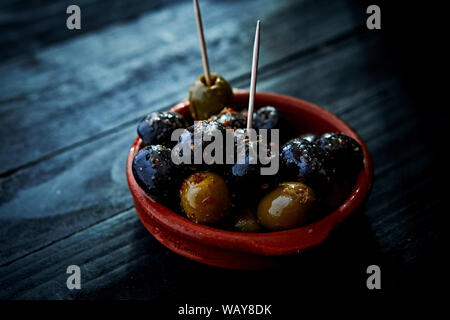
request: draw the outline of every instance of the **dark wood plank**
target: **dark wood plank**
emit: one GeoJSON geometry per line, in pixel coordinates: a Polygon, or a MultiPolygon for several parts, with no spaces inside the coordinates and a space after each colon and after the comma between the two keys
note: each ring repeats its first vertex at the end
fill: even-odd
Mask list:
{"type": "MultiPolygon", "coordinates": [[[[175,3],[159,11],[151,12],[129,23],[110,27],[95,33],[84,35],[65,43],[37,52],[30,56],[22,56],[0,65],[0,140],[0,152],[9,155],[0,159],[1,174],[5,176],[25,166],[47,158],[72,146],[80,144],[115,130],[124,124],[133,122],[151,110],[160,109],[186,96],[188,88],[202,68],[191,2],[175,3]]],[[[287,57],[305,54],[328,41],[353,33],[364,23],[365,13],[351,0],[337,1],[321,0],[317,1],[265,1],[221,2],[203,1],[202,6],[212,70],[221,73],[234,84],[245,83],[240,81],[248,79],[254,23],[257,17],[263,20],[260,67],[269,69],[287,57]]]]}
{"type": "Polygon", "coordinates": [[[119,24],[139,16],[149,11],[155,10],[174,2],[170,0],[159,0],[147,1],[131,0],[127,1],[113,0],[106,1],[96,0],[79,0],[75,2],[67,0],[57,1],[30,1],[15,0],[11,1],[3,1],[0,5],[0,45],[2,49],[0,53],[0,60],[11,58],[24,54],[30,55],[51,44],[68,39],[72,39],[83,34],[90,33],[111,24],[119,24]],[[82,18],[81,30],[74,31],[66,29],[66,8],[75,3],[81,8],[82,18]]]}
{"type": "MultiPolygon", "coordinates": [[[[0,243],[0,263],[5,264],[39,248],[108,217],[131,206],[131,198],[126,184],[124,167],[128,149],[135,136],[135,124],[126,127],[119,131],[68,151],[20,171],[0,180],[0,184],[3,191],[0,197],[0,218],[3,222],[0,243]],[[25,235],[19,232],[26,222],[32,234],[25,235]]],[[[366,52],[377,47],[377,39],[366,36],[362,43],[360,37],[328,48],[287,64],[277,72],[273,70],[261,71],[258,90],[267,90],[300,96],[323,105],[339,109],[352,106],[348,96],[354,92],[361,92],[366,89],[369,96],[374,95],[374,85],[378,85],[384,79],[382,74],[367,77],[365,66],[367,62],[366,52]],[[310,81],[298,81],[305,78],[324,83],[331,89],[326,91],[311,85],[310,81]],[[351,83],[342,82],[342,72],[352,73],[354,77],[351,83]],[[344,100],[344,105],[339,104],[340,99],[344,100]],[[313,66],[310,61],[315,61],[313,66]]]]}
{"type": "MultiPolygon", "coordinates": [[[[147,234],[131,210],[125,211],[131,202],[124,179],[123,168],[127,148],[134,136],[134,128],[130,127],[97,142],[80,147],[13,175],[2,186],[14,185],[14,179],[27,180],[27,176],[45,176],[51,162],[56,166],[55,172],[48,172],[47,180],[28,190],[11,190],[11,200],[1,206],[10,205],[9,212],[18,212],[19,205],[27,206],[26,193],[34,194],[35,199],[47,195],[49,186],[66,186],[73,176],[77,175],[73,192],[81,192],[91,185],[95,187],[91,195],[61,194],[61,202],[47,205],[33,214],[53,215],[37,219],[7,219],[8,227],[1,233],[10,238],[8,247],[2,247],[2,252],[7,254],[6,265],[0,270],[2,279],[9,289],[4,293],[4,297],[51,298],[104,297],[114,293],[115,297],[140,297],[159,298],[167,296],[183,297],[192,290],[177,275],[188,265],[190,272],[205,272],[215,277],[224,277],[228,281],[237,274],[200,267],[168,253],[147,234]],[[78,263],[85,268],[86,290],[78,294],[68,292],[64,286],[65,274],[57,272],[70,263],[78,263]],[[47,232],[39,229],[32,242],[14,236],[14,222],[18,231],[21,223],[28,223],[35,228],[39,225],[53,230],[47,232]],[[8,263],[9,259],[19,257],[26,254],[24,258],[8,263]],[[67,208],[67,213],[57,215],[62,207],[67,208]],[[87,174],[78,175],[84,170],[92,170],[87,174]],[[19,200],[15,200],[19,194],[26,192],[19,200]],[[55,235],[63,238],[58,242],[55,235]],[[50,236],[55,243],[48,242],[50,236]],[[92,242],[100,245],[92,247],[92,242]],[[72,225],[75,220],[82,221],[72,225]],[[108,291],[113,286],[116,290],[108,291]]],[[[433,216],[425,214],[434,210],[440,195],[430,191],[431,179],[424,179],[416,183],[422,173],[417,168],[430,169],[433,165],[433,158],[421,156],[425,144],[417,144],[414,148],[402,142],[405,136],[421,141],[420,122],[408,108],[403,108],[409,101],[402,93],[401,85],[394,78],[393,70],[385,65],[383,54],[375,50],[380,43],[370,35],[364,35],[341,43],[273,70],[261,73],[260,88],[305,97],[327,107],[350,122],[366,140],[375,160],[376,182],[362,222],[356,222],[350,230],[357,235],[361,232],[371,236],[360,245],[370,247],[351,247],[343,253],[350,256],[353,250],[367,250],[362,258],[353,258],[345,265],[353,271],[375,257],[382,263],[394,264],[397,271],[407,268],[403,261],[421,261],[421,249],[431,246],[440,233],[433,216]],[[309,81],[294,82],[294,79],[314,76],[315,83],[325,83],[329,90],[313,89],[309,81]],[[420,233],[417,229],[417,221],[426,226],[420,233]],[[349,80],[343,81],[344,70],[349,80]],[[372,63],[377,60],[380,66],[372,63]]],[[[349,237],[346,230],[345,235],[333,240],[332,251],[349,237]]],[[[330,259],[328,251],[311,260],[330,259]]],[[[249,279],[256,284],[256,276],[249,279]]],[[[296,281],[308,281],[301,277],[296,281]]],[[[199,289],[207,285],[202,282],[199,289]]],[[[311,269],[313,262],[307,262],[311,269]]]]}
{"type": "MultiPolygon", "coordinates": [[[[369,263],[376,263],[386,267],[386,276],[396,269],[396,279],[383,278],[383,286],[387,290],[405,279],[400,275],[405,269],[405,260],[411,259],[410,252],[415,251],[413,246],[428,246],[436,239],[428,239],[417,233],[417,228],[409,229],[410,225],[417,226],[417,222],[429,224],[431,219],[423,219],[437,207],[425,202],[425,198],[419,196],[407,213],[409,222],[398,218],[406,213],[396,210],[396,218],[380,223],[378,210],[386,211],[379,199],[371,197],[366,213],[349,221],[351,226],[345,226],[327,243],[317,251],[292,261],[290,265],[276,271],[236,272],[207,267],[177,256],[166,249],[150,236],[136,217],[134,210],[129,210],[61,241],[0,270],[0,277],[5,288],[0,297],[22,299],[70,299],[83,298],[160,299],[167,298],[184,300],[194,297],[211,301],[218,301],[234,290],[236,283],[246,283],[239,291],[234,293],[236,299],[246,299],[250,295],[256,299],[266,299],[272,302],[289,298],[290,290],[284,290],[287,282],[293,286],[298,286],[312,295],[326,287],[331,292],[342,290],[342,286],[351,287],[354,292],[363,287],[364,269],[369,263]],[[81,265],[83,282],[81,291],[69,291],[65,286],[66,275],[63,270],[70,264],[81,265]],[[355,236],[359,241],[348,240],[355,236]],[[212,278],[216,286],[211,287],[212,278]]],[[[404,207],[405,200],[400,197],[390,204],[391,209],[397,206],[404,207]]],[[[383,197],[389,197],[393,192],[383,192],[380,182],[374,193],[383,193],[383,197]]],[[[415,185],[411,184],[402,191],[408,193],[417,191],[415,185]]],[[[388,181],[398,181],[399,172],[391,169],[390,174],[395,176],[388,181]]],[[[414,176],[414,166],[409,165],[403,173],[410,173],[414,176]]],[[[430,180],[418,188],[423,191],[430,187],[430,180]]],[[[394,188],[402,187],[400,182],[394,188]]],[[[414,256],[413,261],[421,257],[414,256]]],[[[420,253],[424,248],[417,248],[420,253]]]]}
{"type": "MultiPolygon", "coordinates": [[[[406,85],[388,52],[383,50],[383,41],[374,33],[369,32],[350,37],[345,36],[331,42],[321,50],[306,49],[290,53],[263,66],[257,89],[279,92],[310,100],[336,113],[353,126],[368,144],[375,162],[375,181],[372,193],[364,210],[347,221],[323,246],[290,260],[290,264],[275,271],[237,272],[217,269],[191,262],[168,251],[149,235],[136,217],[125,182],[124,165],[126,152],[135,134],[135,127],[125,121],[110,129],[103,129],[74,145],[32,159],[48,158],[3,177],[0,181],[0,282],[2,286],[0,298],[57,299],[88,299],[123,298],[158,299],[228,301],[231,297],[248,302],[249,296],[258,301],[298,300],[287,287],[300,288],[299,294],[323,300],[326,295],[341,295],[343,290],[365,294],[365,268],[372,263],[381,265],[383,273],[383,294],[426,292],[421,287],[438,280],[443,264],[439,258],[444,250],[444,215],[442,210],[447,188],[439,188],[446,179],[439,150],[445,141],[436,128],[448,120],[448,115],[416,99],[417,92],[406,85]],[[72,263],[82,267],[82,290],[75,292],[67,291],[65,269],[72,263]]],[[[232,83],[238,86],[247,85],[247,75],[237,75],[232,83]]],[[[164,107],[163,96],[158,105],[164,107]]],[[[135,92],[127,86],[124,91],[135,92]]]]}

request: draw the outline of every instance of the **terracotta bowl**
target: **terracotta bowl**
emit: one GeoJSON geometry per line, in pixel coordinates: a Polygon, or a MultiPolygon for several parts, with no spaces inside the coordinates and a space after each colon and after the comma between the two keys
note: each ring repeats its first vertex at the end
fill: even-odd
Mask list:
{"type": "MultiPolygon", "coordinates": [[[[311,103],[291,97],[272,93],[258,92],[255,98],[255,108],[267,105],[272,105],[277,107],[300,133],[310,132],[320,134],[327,132],[341,132],[354,138],[361,144],[364,154],[364,166],[358,177],[353,190],[344,203],[337,209],[325,217],[309,225],[284,231],[261,233],[242,233],[223,230],[195,223],[163,206],[149,198],[136,182],[132,173],[132,160],[141,147],[141,139],[137,138],[131,148],[128,157],[126,170],[129,187],[133,197],[136,210],[143,224],[154,237],[169,249],[187,258],[203,263],[220,267],[236,269],[254,269],[271,267],[276,265],[283,260],[282,256],[295,255],[306,249],[319,245],[327,238],[332,230],[358,208],[363,202],[370,190],[372,181],[372,161],[366,146],[362,140],[352,128],[333,114],[311,103]]],[[[235,90],[235,105],[245,106],[248,102],[248,91],[235,90]]],[[[170,109],[185,115],[189,115],[189,102],[185,100],[170,109]]]]}

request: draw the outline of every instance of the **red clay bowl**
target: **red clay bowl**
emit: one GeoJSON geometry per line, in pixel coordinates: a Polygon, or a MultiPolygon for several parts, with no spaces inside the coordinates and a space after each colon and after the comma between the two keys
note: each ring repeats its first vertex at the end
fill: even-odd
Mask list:
{"type": "MultiPolygon", "coordinates": [[[[143,224],[154,237],[169,249],[187,258],[203,263],[220,267],[236,269],[254,269],[271,267],[279,264],[282,256],[295,255],[306,249],[319,245],[327,238],[332,230],[360,206],[370,191],[373,171],[371,158],[364,142],[350,126],[329,112],[311,103],[291,97],[272,93],[257,92],[255,99],[255,108],[266,105],[272,105],[277,107],[300,133],[310,132],[320,134],[327,132],[341,132],[354,138],[361,144],[364,154],[364,167],[357,179],[355,186],[348,198],[339,208],[325,217],[309,225],[284,231],[261,233],[242,233],[223,230],[195,223],[163,206],[149,198],[136,182],[132,173],[132,160],[141,147],[141,139],[137,138],[131,148],[128,157],[126,170],[129,187],[133,197],[136,210],[143,224]]],[[[235,90],[235,105],[245,106],[248,102],[248,91],[235,90]]],[[[185,115],[189,114],[189,102],[185,100],[170,109],[185,115]]]]}

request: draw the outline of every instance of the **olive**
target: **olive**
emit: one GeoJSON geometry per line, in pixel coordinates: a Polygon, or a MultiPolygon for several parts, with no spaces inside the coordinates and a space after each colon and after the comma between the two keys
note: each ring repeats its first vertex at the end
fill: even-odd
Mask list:
{"type": "Polygon", "coordinates": [[[218,122],[223,124],[226,127],[232,129],[238,129],[245,128],[246,126],[246,117],[242,113],[234,111],[232,108],[225,108],[217,115],[213,115],[215,116],[210,117],[210,120],[214,120],[218,122]]]}
{"type": "Polygon", "coordinates": [[[224,125],[216,121],[210,120],[205,120],[201,121],[197,121],[180,135],[178,144],[175,151],[179,152],[179,156],[186,162],[190,161],[190,165],[187,167],[194,168],[197,170],[216,169],[219,167],[217,163],[223,163],[225,155],[225,149],[226,129],[224,125]],[[215,159],[211,159],[214,163],[205,163],[203,155],[206,148],[215,141],[216,136],[221,136],[223,143],[217,146],[222,149],[222,155],[216,154],[215,149],[211,150],[211,155],[218,158],[218,160],[216,164],[215,159]],[[185,152],[189,152],[190,156],[185,154],[185,152]]]}
{"type": "Polygon", "coordinates": [[[330,163],[333,167],[338,178],[342,178],[346,176],[352,176],[360,170],[363,164],[363,153],[360,144],[354,139],[346,135],[339,133],[325,133],[316,140],[316,144],[325,151],[327,152],[330,158],[330,163]]]}
{"type": "Polygon", "coordinates": [[[249,208],[244,208],[239,210],[239,212],[234,216],[232,220],[233,228],[235,231],[244,232],[260,232],[262,229],[257,217],[256,212],[249,208]]]}
{"type": "Polygon", "coordinates": [[[287,142],[282,148],[280,154],[280,165],[283,177],[288,180],[292,181],[295,180],[306,183],[313,188],[319,193],[327,193],[329,190],[330,184],[334,178],[332,169],[329,163],[329,158],[327,152],[322,149],[314,143],[304,139],[296,138],[287,142]]]}
{"type": "Polygon", "coordinates": [[[209,172],[199,172],[192,175],[184,181],[180,190],[181,205],[188,218],[196,223],[205,224],[213,224],[218,222],[227,215],[228,212],[231,205],[230,197],[227,185],[222,177],[215,173],[209,172]]]}
{"type": "Polygon", "coordinates": [[[266,106],[257,110],[253,115],[253,125],[255,129],[265,129],[269,130],[272,129],[276,129],[280,130],[280,141],[285,142],[293,135],[293,131],[291,127],[279,110],[272,106],[266,106]]]}
{"type": "Polygon", "coordinates": [[[171,151],[170,149],[160,145],[153,145],[149,146],[146,146],[137,153],[133,160],[132,167],[132,171],[138,185],[150,196],[154,199],[163,203],[167,203],[176,193],[176,187],[180,184],[176,177],[179,177],[179,167],[174,164],[171,159],[171,151]]]}
{"type": "Polygon", "coordinates": [[[176,141],[171,141],[171,137],[172,133],[175,129],[183,128],[187,128],[187,123],[183,116],[175,112],[153,112],[146,116],[139,124],[137,130],[138,134],[143,141],[145,145],[156,145],[160,144],[169,147],[171,147],[176,144],[176,141]]]}
{"type": "Polygon", "coordinates": [[[302,139],[308,140],[310,142],[315,142],[316,138],[317,140],[317,135],[316,135],[312,133],[307,133],[300,135],[299,138],[302,139]]]}
{"type": "MultiPolygon", "coordinates": [[[[259,136],[254,136],[255,140],[249,139],[251,138],[245,134],[246,130],[236,130],[235,134],[234,157],[234,164],[230,164],[225,166],[224,176],[229,184],[233,194],[233,200],[238,203],[244,201],[246,202],[258,199],[272,187],[276,185],[278,177],[274,174],[263,174],[263,168],[269,164],[262,164],[260,157],[258,153],[264,142],[259,136]]],[[[270,161],[275,155],[271,153],[270,145],[266,144],[267,154],[266,161],[270,161]]]]}
{"type": "Polygon", "coordinates": [[[282,115],[275,107],[271,106],[266,106],[259,109],[254,113],[253,118],[253,124],[256,129],[280,129],[283,124],[284,120],[282,115]]]}
{"type": "Polygon", "coordinates": [[[316,212],[316,197],[314,191],[308,186],[299,182],[283,182],[275,189],[266,195],[260,202],[258,206],[257,213],[258,218],[261,224],[268,229],[273,230],[281,230],[296,227],[310,223],[315,218],[316,212]]]}
{"type": "Polygon", "coordinates": [[[228,83],[222,76],[212,73],[211,76],[211,85],[207,87],[205,76],[203,75],[196,80],[189,90],[189,95],[190,109],[193,119],[198,120],[203,120],[207,119],[214,114],[216,114],[223,108],[232,102],[233,94],[231,86],[228,83]]]}

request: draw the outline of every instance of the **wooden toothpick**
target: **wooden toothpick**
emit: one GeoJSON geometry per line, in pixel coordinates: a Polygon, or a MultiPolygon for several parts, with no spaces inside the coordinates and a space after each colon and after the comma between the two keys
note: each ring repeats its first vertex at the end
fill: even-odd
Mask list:
{"type": "Polygon", "coordinates": [[[255,94],[256,90],[257,72],[258,68],[259,50],[260,28],[260,20],[257,21],[255,36],[253,52],[252,68],[251,75],[251,80],[249,97],[248,112],[247,125],[247,129],[252,128],[253,117],[254,103],[255,94]]]}
{"type": "Polygon", "coordinates": [[[198,0],[193,0],[195,14],[196,18],[198,34],[199,35],[201,51],[202,55],[202,62],[204,70],[205,78],[207,86],[211,86],[211,79],[210,75],[208,58],[207,53],[204,36],[200,10],[198,2],[198,0]]]}

